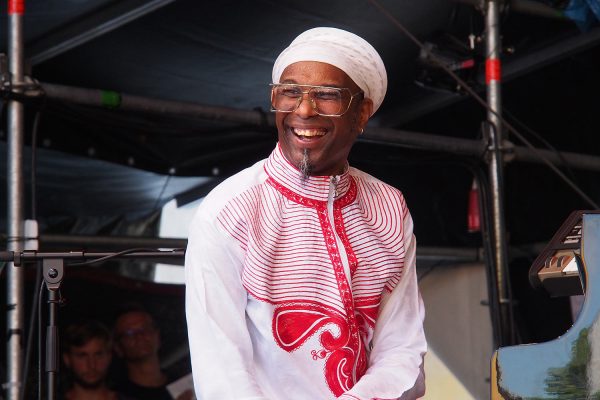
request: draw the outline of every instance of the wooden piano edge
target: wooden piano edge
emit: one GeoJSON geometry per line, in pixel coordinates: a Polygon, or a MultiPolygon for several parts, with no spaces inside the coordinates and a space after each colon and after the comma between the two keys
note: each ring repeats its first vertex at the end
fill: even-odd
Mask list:
{"type": "Polygon", "coordinates": [[[498,355],[498,351],[495,351],[491,359],[491,363],[490,368],[491,366],[490,383],[490,391],[491,389],[490,398],[492,400],[504,400],[499,391],[498,382],[497,359],[498,355]]]}

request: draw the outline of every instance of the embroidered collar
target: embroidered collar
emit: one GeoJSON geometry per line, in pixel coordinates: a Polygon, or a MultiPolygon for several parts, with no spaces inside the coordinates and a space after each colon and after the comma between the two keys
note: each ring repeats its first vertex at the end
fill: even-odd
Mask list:
{"type": "Polygon", "coordinates": [[[283,154],[278,144],[266,161],[264,168],[268,176],[277,183],[285,187],[298,195],[312,200],[323,201],[328,201],[331,180],[336,181],[335,190],[335,199],[342,197],[349,191],[351,179],[348,166],[343,174],[336,176],[311,176],[306,179],[303,178],[299,170],[288,161],[283,154]]]}

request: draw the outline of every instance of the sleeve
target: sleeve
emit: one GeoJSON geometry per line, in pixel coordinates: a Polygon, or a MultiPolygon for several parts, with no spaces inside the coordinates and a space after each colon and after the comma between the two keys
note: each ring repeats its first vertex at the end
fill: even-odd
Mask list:
{"type": "Polygon", "coordinates": [[[374,329],[373,340],[373,347],[370,355],[369,368],[352,389],[342,395],[339,399],[348,400],[397,399],[410,390],[422,394],[424,390],[424,380],[421,372],[422,368],[423,358],[427,350],[427,346],[423,328],[424,313],[424,307],[417,284],[416,271],[416,242],[413,232],[413,223],[408,211],[404,220],[404,234],[405,246],[404,273],[401,280],[391,293],[387,293],[383,297],[378,318],[374,329]]]}
{"type": "Polygon", "coordinates": [[[243,252],[237,242],[222,231],[212,222],[197,216],[191,225],[185,262],[186,282],[186,312],[194,385],[198,399],[243,400],[265,400],[253,376],[253,347],[246,323],[245,311],[247,300],[247,293],[241,282],[243,252]]]}

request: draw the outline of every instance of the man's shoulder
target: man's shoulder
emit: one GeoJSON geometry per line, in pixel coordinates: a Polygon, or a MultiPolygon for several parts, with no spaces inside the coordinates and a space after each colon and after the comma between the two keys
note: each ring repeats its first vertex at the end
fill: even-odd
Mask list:
{"type": "Polygon", "coordinates": [[[369,174],[354,167],[350,167],[350,173],[361,185],[362,189],[371,192],[378,192],[382,188],[387,191],[395,193],[402,197],[401,190],[369,174]]]}
{"type": "Polygon", "coordinates": [[[203,213],[207,212],[213,216],[221,210],[233,199],[248,191],[252,188],[265,182],[267,178],[264,168],[264,159],[251,166],[231,176],[224,180],[208,193],[199,206],[198,213],[203,213]]]}

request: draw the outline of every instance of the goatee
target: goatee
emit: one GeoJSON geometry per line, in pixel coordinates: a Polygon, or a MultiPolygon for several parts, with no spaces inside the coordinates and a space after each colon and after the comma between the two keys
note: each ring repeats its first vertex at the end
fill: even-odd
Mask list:
{"type": "Polygon", "coordinates": [[[309,177],[312,171],[312,165],[310,164],[309,155],[309,150],[304,148],[303,157],[299,165],[299,169],[302,177],[302,181],[305,182],[309,177]]]}

